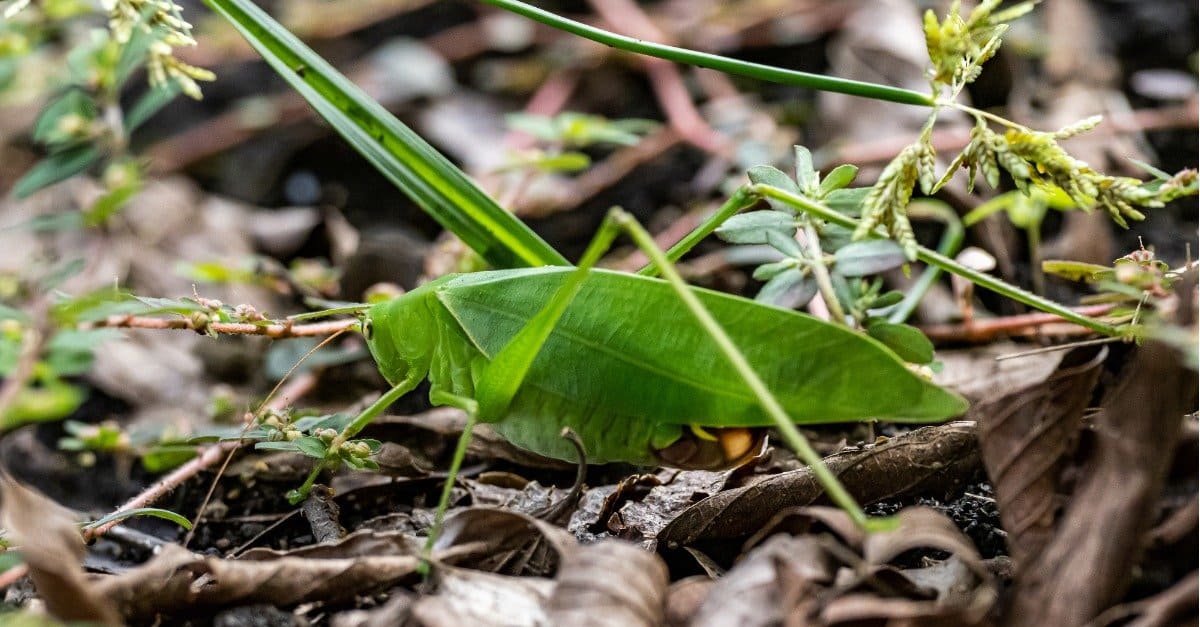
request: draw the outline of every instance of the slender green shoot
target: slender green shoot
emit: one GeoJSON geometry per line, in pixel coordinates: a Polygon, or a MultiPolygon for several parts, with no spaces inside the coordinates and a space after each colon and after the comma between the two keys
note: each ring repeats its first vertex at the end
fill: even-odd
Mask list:
{"type": "Polygon", "coordinates": [[[357,416],[330,444],[325,459],[318,460],[315,464],[301,487],[288,493],[288,499],[292,504],[296,504],[306,498],[319,475],[326,466],[336,460],[338,448],[348,440],[356,435],[386,409],[417,386],[423,377],[405,379],[385,393],[357,416]]]}
{"type": "Polygon", "coordinates": [[[935,100],[928,95],[912,90],[821,75],[774,67],[642,40],[620,35],[559,16],[553,13],[516,0],[481,0],[486,3],[564,31],[617,49],[748,77],[770,82],[918,106],[934,106],[935,100]]]}
{"type": "MultiPolygon", "coordinates": [[[[678,261],[701,241],[712,233],[731,217],[752,206],[758,202],[758,198],[745,185],[736,190],[724,204],[713,214],[666,251],[665,258],[672,262],[678,261]]],[[[639,270],[637,274],[647,276],[657,276],[659,272],[658,266],[652,261],[639,270]]]]}

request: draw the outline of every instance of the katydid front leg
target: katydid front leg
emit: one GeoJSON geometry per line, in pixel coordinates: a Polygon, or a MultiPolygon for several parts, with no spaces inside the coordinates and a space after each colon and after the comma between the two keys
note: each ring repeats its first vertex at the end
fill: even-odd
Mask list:
{"type": "Polygon", "coordinates": [[[426,555],[430,552],[440,532],[453,487],[471,438],[474,425],[482,417],[488,421],[498,420],[507,411],[542,347],[582,285],[588,272],[611,245],[619,231],[617,226],[606,220],[586,251],[579,266],[539,312],[530,321],[487,365],[476,385],[476,399],[470,399],[436,391],[431,398],[432,403],[458,407],[466,411],[468,419],[456,448],[426,545],[426,555]]]}

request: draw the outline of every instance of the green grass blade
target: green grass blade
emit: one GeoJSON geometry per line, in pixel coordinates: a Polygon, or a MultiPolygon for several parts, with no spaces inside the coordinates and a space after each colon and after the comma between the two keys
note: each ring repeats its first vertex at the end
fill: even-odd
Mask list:
{"type": "Polygon", "coordinates": [[[785,69],[646,41],[620,35],[565,18],[517,0],[482,0],[483,2],[578,36],[618,49],[766,81],[899,103],[922,106],[933,106],[934,100],[928,95],[912,90],[785,69]]]}
{"type": "Polygon", "coordinates": [[[248,0],[205,0],[209,7],[230,21],[275,70],[295,89],[361,154],[444,227],[455,234],[493,266],[499,268],[551,265],[571,265],[559,253],[479,188],[459,169],[272,18],[248,0]]]}

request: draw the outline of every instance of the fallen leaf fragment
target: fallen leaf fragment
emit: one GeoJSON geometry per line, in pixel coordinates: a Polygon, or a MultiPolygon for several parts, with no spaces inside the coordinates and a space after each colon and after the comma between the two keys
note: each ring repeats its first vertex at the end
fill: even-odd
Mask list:
{"type": "MultiPolygon", "coordinates": [[[[915,430],[880,443],[845,451],[829,457],[824,462],[863,505],[885,498],[914,493],[936,493],[965,482],[979,466],[974,423],[960,421],[915,430]]],[[[749,486],[719,492],[689,507],[662,529],[658,536],[659,551],[687,546],[702,540],[724,540],[747,537],[757,532],[777,513],[788,508],[812,504],[824,495],[824,490],[808,468],[775,475],[749,486]]]]}
{"type": "Polygon", "coordinates": [[[422,627],[456,627],[464,625],[510,627],[547,625],[544,605],[554,585],[553,580],[537,577],[516,577],[452,567],[438,568],[438,594],[420,597],[411,608],[411,620],[422,627]]]}
{"type": "Polygon", "coordinates": [[[1085,408],[1098,379],[1107,351],[1104,347],[1084,347],[1072,351],[1065,356],[1057,369],[1043,381],[973,407],[970,414],[978,421],[981,454],[989,476],[995,487],[1002,521],[1008,534],[1011,555],[1019,568],[1042,550],[1052,534],[1064,470],[1076,446],[1085,408]]]}
{"type": "Polygon", "coordinates": [[[618,540],[608,540],[595,544],[578,546],[566,552],[560,566],[556,585],[548,603],[547,612],[550,625],[576,625],[586,627],[655,627],[662,624],[669,580],[666,566],[657,555],[646,551],[633,544],[618,540]]]}
{"type": "Polygon", "coordinates": [[[6,531],[28,567],[30,576],[49,614],[60,621],[117,625],[121,622],[112,604],[95,590],[94,586],[86,580],[81,565],[86,549],[73,516],[69,511],[43,495],[19,483],[6,473],[0,470],[0,527],[6,531]]]}
{"type": "Polygon", "coordinates": [[[352,601],[356,596],[417,580],[418,557],[409,555],[391,555],[325,559],[287,556],[264,560],[230,560],[196,555],[176,545],[167,545],[153,560],[138,568],[100,583],[96,590],[117,604],[122,615],[129,622],[150,621],[161,615],[176,615],[209,611],[239,605],[266,603],[281,607],[288,607],[307,602],[343,603],[352,601]]]}

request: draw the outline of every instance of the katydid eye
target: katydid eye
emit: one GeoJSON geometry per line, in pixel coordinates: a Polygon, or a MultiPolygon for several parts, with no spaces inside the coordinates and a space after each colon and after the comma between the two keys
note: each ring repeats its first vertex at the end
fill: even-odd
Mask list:
{"type": "Polygon", "coordinates": [[[373,336],[373,324],[372,320],[368,318],[363,323],[362,327],[362,331],[364,338],[368,341],[372,340],[373,336]]]}

